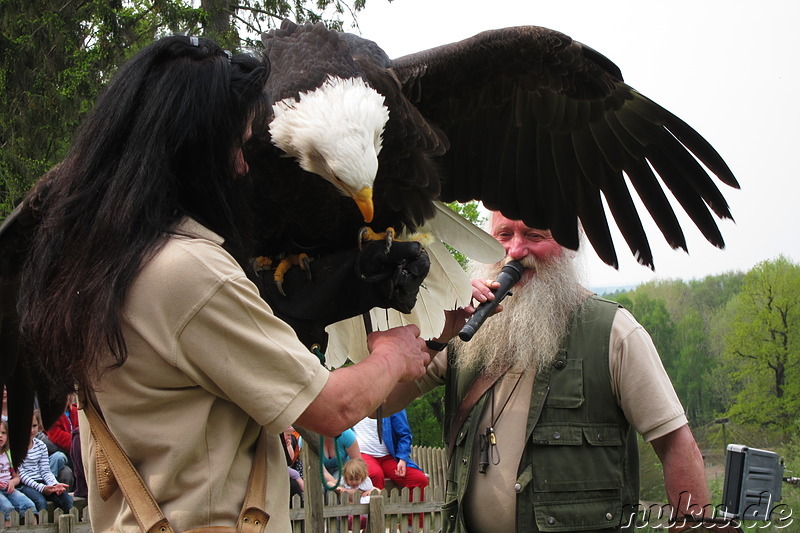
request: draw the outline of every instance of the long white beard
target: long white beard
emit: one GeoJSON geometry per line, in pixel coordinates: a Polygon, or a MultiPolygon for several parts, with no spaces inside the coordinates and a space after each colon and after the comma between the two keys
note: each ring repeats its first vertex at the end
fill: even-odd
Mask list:
{"type": "MultiPolygon", "coordinates": [[[[570,315],[590,293],[579,283],[579,271],[571,254],[565,253],[542,264],[530,255],[520,262],[528,269],[534,269],[535,275],[525,278],[528,272],[523,275],[525,281],[512,289],[513,295],[503,300],[503,311],[495,316],[489,317],[470,342],[464,342],[457,338],[453,341],[457,366],[464,368],[481,367],[486,373],[495,374],[501,372],[507,367],[518,369],[537,368],[553,360],[569,327],[570,315]]],[[[474,263],[470,265],[470,276],[474,278],[495,280],[507,260],[495,264],[487,265],[474,263]]]]}

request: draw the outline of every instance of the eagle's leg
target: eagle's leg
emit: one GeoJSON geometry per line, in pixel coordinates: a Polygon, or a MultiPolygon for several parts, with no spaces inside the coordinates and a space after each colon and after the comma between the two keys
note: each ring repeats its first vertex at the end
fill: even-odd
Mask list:
{"type": "MultiPolygon", "coordinates": [[[[273,279],[278,291],[281,295],[286,296],[283,286],[286,272],[293,266],[299,266],[306,274],[308,281],[311,281],[311,272],[309,266],[310,259],[306,253],[299,254],[291,254],[281,259],[278,263],[273,275],[273,279]]],[[[270,269],[274,262],[272,258],[261,256],[255,259],[255,265],[257,270],[265,270],[270,269]]]]}
{"type": "Polygon", "coordinates": [[[275,270],[273,278],[280,295],[286,296],[283,286],[284,278],[287,271],[293,266],[299,266],[306,274],[308,281],[311,281],[311,275],[309,265],[309,259],[306,253],[299,254],[292,254],[282,259],[275,270]]]}
{"type": "Polygon", "coordinates": [[[254,264],[256,271],[267,270],[271,268],[273,262],[272,258],[264,256],[255,257],[254,264]]]}
{"type": "Polygon", "coordinates": [[[358,241],[359,250],[364,242],[385,240],[386,244],[386,252],[388,253],[395,239],[395,231],[392,227],[388,227],[384,233],[376,233],[370,228],[365,226],[359,230],[358,241]]]}

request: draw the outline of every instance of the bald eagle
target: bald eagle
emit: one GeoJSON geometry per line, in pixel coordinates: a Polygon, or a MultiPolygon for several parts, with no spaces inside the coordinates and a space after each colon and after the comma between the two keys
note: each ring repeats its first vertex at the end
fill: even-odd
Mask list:
{"type": "Polygon", "coordinates": [[[663,182],[710,243],[723,248],[725,243],[713,217],[731,218],[729,207],[710,174],[731,187],[739,187],[730,169],[713,147],[685,122],[625,83],[618,67],[603,55],[561,33],[541,27],[515,27],[483,32],[468,39],[391,60],[375,42],[327,29],[323,24],[300,25],[284,20],[281,27],[263,35],[264,55],[272,67],[266,90],[274,114],[250,149],[251,170],[263,184],[261,201],[271,221],[263,224],[265,252],[333,249],[351,243],[358,227],[368,224],[378,231],[389,226],[412,231],[437,218],[437,202],[481,200],[486,207],[536,228],[549,228],[559,243],[574,250],[579,246],[579,221],[601,260],[617,268],[618,261],[603,203],[604,199],[637,262],[654,268],[652,252],[626,182],[627,177],[672,249],[686,249],[686,239],[658,178],[663,182]]]}

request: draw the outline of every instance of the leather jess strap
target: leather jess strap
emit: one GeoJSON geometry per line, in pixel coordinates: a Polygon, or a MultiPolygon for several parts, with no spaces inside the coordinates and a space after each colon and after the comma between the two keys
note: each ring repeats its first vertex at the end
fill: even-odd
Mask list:
{"type": "Polygon", "coordinates": [[[479,400],[497,381],[510,368],[510,364],[499,372],[490,375],[483,372],[477,375],[468,388],[458,408],[456,415],[453,420],[449,432],[448,453],[448,457],[451,457],[454,449],[458,434],[464,422],[472,409],[479,400]]]}
{"type": "MultiPolygon", "coordinates": [[[[100,496],[104,501],[109,499],[119,486],[142,532],[147,533],[175,533],[174,529],[171,525],[143,480],[95,407],[93,401],[87,398],[83,403],[97,451],[96,458],[96,477],[100,496]]],[[[202,531],[222,533],[263,533],[270,516],[262,508],[266,499],[267,466],[266,461],[266,432],[262,429],[259,436],[242,509],[235,527],[204,527],[190,530],[184,533],[198,533],[202,531]]]]}

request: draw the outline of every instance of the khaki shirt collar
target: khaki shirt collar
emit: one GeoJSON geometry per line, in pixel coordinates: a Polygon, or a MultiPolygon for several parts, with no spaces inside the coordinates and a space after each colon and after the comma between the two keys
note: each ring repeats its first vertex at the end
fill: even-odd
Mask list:
{"type": "Polygon", "coordinates": [[[175,230],[175,233],[195,238],[199,238],[209,240],[219,245],[224,244],[224,238],[204,226],[192,218],[190,217],[184,217],[178,224],[175,230]]]}

